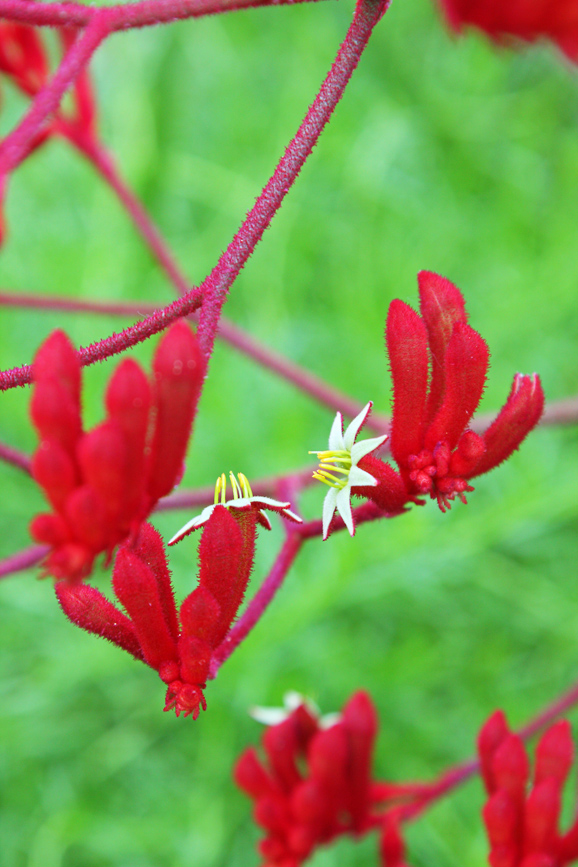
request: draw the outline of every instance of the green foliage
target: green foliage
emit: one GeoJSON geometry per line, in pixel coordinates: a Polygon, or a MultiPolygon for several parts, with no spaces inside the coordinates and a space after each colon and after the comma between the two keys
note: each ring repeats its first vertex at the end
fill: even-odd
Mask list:
{"type": "MultiPolygon", "coordinates": [[[[208,710],[194,723],[161,712],[164,690],[153,672],[64,621],[49,584],[21,574],[0,583],[0,799],[0,850],[6,867],[241,867],[258,863],[249,803],[233,787],[229,773],[237,753],[261,733],[245,713],[250,704],[278,704],[287,688],[310,694],[326,712],[340,708],[354,689],[364,687],[372,693],[382,720],[375,770],[382,779],[433,778],[449,764],[471,756],[477,731],[492,710],[502,706],[515,726],[524,722],[576,680],[578,620],[575,585],[578,458],[574,429],[541,428],[506,465],[478,481],[469,503],[441,516],[433,503],[390,522],[363,526],[353,540],[343,534],[308,543],[268,615],[207,690],[208,710]]],[[[466,295],[471,323],[491,345],[492,365],[483,410],[500,407],[516,370],[541,372],[548,401],[577,392],[576,193],[578,186],[578,89],[575,75],[551,48],[498,52],[476,34],[454,42],[427,0],[396,2],[381,22],[341,104],[283,208],[235,285],[224,313],[255,336],[382,413],[389,408],[389,385],[382,326],[392,297],[417,304],[416,272],[423,267],[450,277],[466,295]]],[[[117,35],[100,50],[95,62],[103,135],[193,281],[200,282],[226,246],[310,104],[349,22],[352,7],[321,3],[246,12],[117,35]]],[[[12,290],[165,303],[172,292],[108,190],[64,144],[52,142],[13,175],[7,205],[9,236],[0,261],[1,285],[12,290]]],[[[221,470],[243,470],[249,478],[303,467],[309,450],[325,446],[332,415],[220,342],[214,355],[185,479],[186,485],[210,485],[221,470]]],[[[407,831],[413,867],[473,867],[485,862],[481,787],[475,782],[438,806],[407,831]]],[[[58,323],[83,345],[118,329],[118,320],[5,310],[0,323],[1,366],[23,364],[58,323]]],[[[40,495],[16,470],[2,467],[1,557],[27,544],[26,522],[40,507],[40,495]]],[[[25,389],[1,396],[2,436],[8,443],[32,450],[25,389]]],[[[356,846],[347,840],[315,858],[315,867],[375,864],[375,840],[356,846]]],[[[173,555],[175,581],[181,595],[195,583],[195,542],[189,538],[173,555]]],[[[88,417],[100,419],[103,383],[113,367],[110,363],[85,372],[88,417]]],[[[256,581],[274,558],[280,533],[260,537],[256,581]]],[[[324,492],[317,487],[302,499],[306,517],[318,515],[324,492]]],[[[164,515],[156,522],[163,533],[173,532],[187,515],[164,515]]],[[[16,117],[19,104],[7,94],[7,110],[16,117]]]]}

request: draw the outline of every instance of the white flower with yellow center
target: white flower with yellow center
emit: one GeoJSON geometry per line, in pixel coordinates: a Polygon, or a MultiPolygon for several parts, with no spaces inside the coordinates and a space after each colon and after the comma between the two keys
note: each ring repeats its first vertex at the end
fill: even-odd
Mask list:
{"type": "Polygon", "coordinates": [[[371,400],[351,423],[343,434],[343,421],[341,413],[337,413],[330,432],[328,449],[324,451],[311,451],[310,454],[316,454],[319,459],[319,467],[312,476],[330,487],[323,504],[323,540],[327,538],[330,523],[336,510],[342,518],[351,536],[356,533],[351,510],[351,487],[377,486],[378,482],[373,476],[358,466],[360,460],[383,444],[387,438],[387,434],[355,443],[359,431],[366,420],[373,405],[371,400]]]}
{"type": "Polygon", "coordinates": [[[277,501],[267,497],[253,495],[249,482],[245,475],[239,472],[237,477],[230,471],[229,476],[233,492],[233,498],[229,500],[226,499],[227,480],[224,472],[218,478],[215,486],[214,503],[205,509],[181,528],[168,543],[169,546],[175,544],[195,530],[207,523],[216,506],[222,505],[229,509],[234,509],[240,511],[257,511],[257,522],[267,529],[271,529],[270,521],[262,510],[269,510],[274,511],[291,521],[302,524],[302,519],[290,510],[290,502],[277,501]]]}

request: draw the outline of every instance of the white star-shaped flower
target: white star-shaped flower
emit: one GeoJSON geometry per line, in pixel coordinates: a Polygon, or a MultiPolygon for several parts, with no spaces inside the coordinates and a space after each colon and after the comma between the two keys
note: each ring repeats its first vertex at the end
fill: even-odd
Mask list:
{"type": "Polygon", "coordinates": [[[274,726],[279,724],[284,721],[301,706],[304,705],[311,715],[318,720],[319,727],[323,729],[328,728],[338,722],[341,718],[340,713],[332,713],[321,716],[318,706],[310,699],[295,691],[289,691],[284,695],[283,702],[283,707],[276,708],[256,707],[251,708],[249,712],[250,716],[258,722],[268,726],[274,726]]]}
{"type": "Polygon", "coordinates": [[[297,523],[302,523],[302,519],[290,510],[290,502],[282,502],[266,497],[254,496],[247,478],[243,473],[238,473],[238,480],[231,471],[229,475],[233,491],[233,498],[226,501],[226,488],[227,484],[225,472],[218,478],[215,487],[214,503],[205,509],[181,528],[168,543],[169,546],[176,544],[192,532],[205,524],[218,504],[230,509],[235,509],[241,511],[256,511],[258,523],[267,529],[271,529],[270,521],[262,510],[268,510],[277,512],[287,519],[297,523]]]}
{"type": "Polygon", "coordinates": [[[318,455],[319,467],[312,476],[330,487],[323,504],[323,540],[327,538],[330,523],[337,509],[352,537],[355,531],[351,508],[351,488],[359,486],[375,486],[379,483],[372,475],[357,466],[359,461],[384,443],[388,435],[381,436],[354,443],[359,431],[366,420],[373,405],[371,400],[351,423],[344,433],[341,412],[337,413],[330,432],[328,450],[309,452],[318,455]]]}

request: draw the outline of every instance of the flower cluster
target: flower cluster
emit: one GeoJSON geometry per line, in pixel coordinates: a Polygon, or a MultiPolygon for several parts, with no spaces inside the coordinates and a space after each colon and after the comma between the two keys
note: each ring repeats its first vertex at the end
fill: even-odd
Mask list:
{"type": "Polygon", "coordinates": [[[489,719],[480,732],[478,746],[484,783],[489,796],[483,814],[490,844],[489,864],[493,867],[563,867],[578,860],[578,818],[566,833],[562,834],[558,830],[563,788],[573,760],[573,748],[570,727],[566,721],[559,721],[546,731],[538,742],[531,790],[527,792],[530,774],[529,761],[521,738],[510,733],[503,711],[497,711],[489,719]]]}
{"type": "Polygon", "coordinates": [[[440,0],[452,28],[459,32],[466,26],[474,26],[482,30],[492,39],[501,42],[514,38],[529,42],[544,38],[555,42],[564,53],[574,62],[578,61],[578,0],[517,0],[517,2],[496,2],[496,0],[440,0]]]}
{"type": "Polygon", "coordinates": [[[186,597],[177,611],[162,539],[150,524],[144,524],[134,545],[123,545],[117,553],[112,580],[114,592],[128,615],[124,614],[95,588],[86,584],[71,585],[66,582],[56,582],[56,592],[64,613],[74,623],[88,632],[104,637],[156,670],[167,687],[165,709],[197,718],[201,708],[207,709],[204,694],[213,652],[225,638],[244,596],[254,558],[255,520],[252,532],[243,531],[227,509],[217,506],[203,530],[199,547],[199,580],[197,588],[186,597]]]}
{"type": "Polygon", "coordinates": [[[425,270],[418,275],[421,316],[401,300],[391,301],[386,326],[386,341],[393,382],[393,410],[390,437],[391,453],[397,464],[398,471],[372,454],[384,441],[383,437],[356,444],[355,439],[371,408],[370,402],[343,435],[341,416],[338,412],[331,432],[328,452],[318,452],[321,464],[315,476],[332,487],[324,504],[324,539],[328,533],[332,514],[336,508],[353,536],[350,495],[367,497],[388,515],[399,514],[408,502],[419,502],[419,497],[429,494],[444,512],[456,496],[466,503],[465,493],[473,490],[470,480],[493,469],[512,454],[537,423],[543,411],[544,397],[539,376],[516,374],[508,399],[496,418],[481,436],[467,427],[482,397],[489,363],[489,351],[484,339],[468,325],[464,297],[450,281],[425,270]]]}
{"type": "Polygon", "coordinates": [[[77,353],[63,331],[55,331],[38,350],[33,367],[34,387],[31,404],[31,417],[41,439],[32,464],[33,477],[42,488],[54,511],[34,517],[30,529],[34,541],[49,545],[51,549],[44,564],[45,572],[60,580],[79,581],[90,573],[96,556],[104,551],[110,560],[114,548],[130,534],[134,535],[160,498],[171,491],[180,478],[205,368],[195,335],[186,323],[181,322],[172,326],[160,341],[152,363],[153,375],[150,381],[135,360],[126,359],[118,366],[109,383],[105,398],[107,419],[88,432],[83,432],[81,413],[81,369],[77,353]]]}
{"type": "Polygon", "coordinates": [[[255,749],[249,748],[239,758],[234,773],[236,784],[255,801],[255,820],[267,833],[259,848],[267,867],[299,867],[316,848],[345,833],[361,834],[375,825],[370,813],[371,801],[371,770],[373,750],[378,724],[375,710],[369,696],[364,692],[356,692],[344,707],[343,712],[326,727],[305,703],[300,704],[281,721],[266,730],[262,741],[266,762],[260,759],[255,749]]]}

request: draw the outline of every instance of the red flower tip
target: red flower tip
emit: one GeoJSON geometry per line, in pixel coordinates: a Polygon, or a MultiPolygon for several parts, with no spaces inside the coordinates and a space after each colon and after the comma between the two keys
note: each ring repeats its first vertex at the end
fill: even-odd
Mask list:
{"type": "Polygon", "coordinates": [[[181,472],[205,368],[194,334],[186,323],[177,323],[165,335],[158,347],[153,362],[154,379],[150,382],[138,364],[130,359],[122,362],[113,374],[106,392],[107,419],[89,432],[83,433],[81,417],[81,372],[78,354],[63,331],[55,331],[39,349],[33,364],[34,388],[31,403],[31,417],[41,440],[32,462],[33,477],[43,489],[54,511],[53,527],[45,519],[31,522],[31,534],[36,541],[49,544],[53,547],[44,564],[45,571],[58,579],[81,580],[90,573],[95,558],[103,551],[109,559],[115,547],[130,535],[134,535],[158,500],[173,488],[181,472]]]}
{"type": "Polygon", "coordinates": [[[578,820],[563,837],[557,830],[561,807],[562,788],[570,768],[573,750],[568,722],[560,721],[547,730],[537,746],[533,788],[527,793],[529,763],[521,738],[509,733],[504,714],[500,711],[491,717],[481,730],[478,745],[484,776],[490,797],[482,811],[490,845],[489,863],[496,867],[564,867],[578,857],[578,820]]]}
{"type": "Polygon", "coordinates": [[[402,302],[395,299],[390,306],[386,329],[386,340],[393,382],[393,414],[391,432],[391,451],[398,465],[406,491],[406,502],[426,493],[436,500],[442,512],[448,509],[456,496],[466,503],[466,493],[473,490],[468,480],[495,467],[516,449],[542,415],[544,398],[539,378],[517,375],[510,396],[497,418],[484,435],[479,436],[467,427],[482,397],[489,363],[489,350],[481,336],[468,325],[464,299],[459,290],[448,280],[430,272],[421,272],[418,276],[422,317],[402,302]]]}
{"type": "Polygon", "coordinates": [[[576,0],[521,0],[515,3],[498,3],[493,0],[441,0],[441,4],[450,25],[457,33],[467,26],[473,26],[483,31],[493,40],[499,43],[510,42],[513,38],[527,42],[533,42],[542,38],[555,42],[564,53],[575,63],[578,59],[578,20],[576,0]]]}

